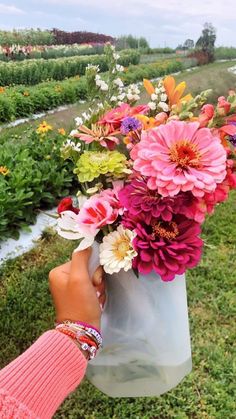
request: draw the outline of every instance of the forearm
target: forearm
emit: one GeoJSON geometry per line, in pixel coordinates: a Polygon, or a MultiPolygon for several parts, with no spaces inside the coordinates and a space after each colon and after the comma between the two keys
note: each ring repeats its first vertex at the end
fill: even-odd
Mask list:
{"type": "MultiPolygon", "coordinates": [[[[37,417],[45,419],[52,417],[58,407],[69,393],[73,391],[79,384],[84,376],[87,365],[87,361],[79,349],[71,339],[61,333],[54,330],[45,333],[25,352],[2,370],[0,372],[0,393],[4,391],[18,402],[21,408],[25,407],[32,413],[32,417],[37,417]]],[[[0,409],[4,406],[3,395],[0,402],[0,409]]],[[[21,417],[16,415],[11,417],[15,418],[21,417]]]]}

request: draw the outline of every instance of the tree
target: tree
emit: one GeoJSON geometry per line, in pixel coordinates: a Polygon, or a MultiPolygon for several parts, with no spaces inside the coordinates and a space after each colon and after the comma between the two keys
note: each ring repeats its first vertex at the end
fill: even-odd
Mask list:
{"type": "Polygon", "coordinates": [[[188,39],[184,42],[183,47],[185,49],[193,49],[194,47],[194,41],[192,39],[188,39]]]}
{"type": "Polygon", "coordinates": [[[216,30],[212,24],[210,23],[205,23],[201,35],[196,43],[196,48],[200,50],[207,56],[208,60],[208,62],[213,62],[214,60],[214,52],[216,37],[216,30]]]}

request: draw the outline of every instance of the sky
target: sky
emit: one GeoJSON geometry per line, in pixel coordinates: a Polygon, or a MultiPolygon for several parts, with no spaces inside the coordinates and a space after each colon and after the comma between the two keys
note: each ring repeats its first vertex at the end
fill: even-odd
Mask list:
{"type": "Polygon", "coordinates": [[[15,28],[39,28],[50,29],[54,27],[68,31],[85,30],[115,36],[127,34],[146,37],[152,47],[161,47],[166,46],[175,47],[189,38],[197,41],[205,22],[210,22],[217,28],[217,45],[236,46],[236,0],[117,0],[10,0],[0,1],[0,29],[9,30],[15,28]]]}

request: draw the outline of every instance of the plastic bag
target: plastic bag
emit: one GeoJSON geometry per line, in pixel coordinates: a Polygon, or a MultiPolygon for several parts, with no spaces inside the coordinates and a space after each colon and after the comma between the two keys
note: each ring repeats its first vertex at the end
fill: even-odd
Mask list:
{"type": "MultiPolygon", "coordinates": [[[[172,282],[163,282],[157,274],[153,273],[146,276],[140,275],[138,279],[132,271],[127,272],[122,271],[117,274],[107,275],[107,300],[102,319],[103,348],[94,360],[90,362],[87,372],[87,376],[94,385],[107,395],[114,397],[128,397],[157,396],[175,387],[191,369],[191,351],[188,318],[185,275],[176,276],[172,282]]],[[[98,252],[94,249],[92,259],[98,258],[98,252]]]]}

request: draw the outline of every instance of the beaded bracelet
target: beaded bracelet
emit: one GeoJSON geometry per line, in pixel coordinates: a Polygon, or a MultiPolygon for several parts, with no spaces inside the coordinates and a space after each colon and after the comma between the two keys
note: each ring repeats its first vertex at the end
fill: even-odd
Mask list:
{"type": "Polygon", "coordinates": [[[97,351],[102,345],[102,337],[100,333],[97,329],[92,326],[82,322],[72,322],[68,320],[61,323],[56,323],[56,330],[60,332],[65,334],[70,337],[78,344],[80,348],[88,354],[88,360],[93,359],[96,355],[97,351]]]}

